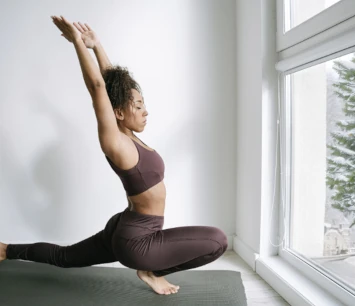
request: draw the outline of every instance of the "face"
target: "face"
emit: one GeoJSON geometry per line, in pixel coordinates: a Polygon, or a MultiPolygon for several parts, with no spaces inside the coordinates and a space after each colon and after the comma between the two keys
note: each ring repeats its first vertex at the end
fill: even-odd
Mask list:
{"type": "Polygon", "coordinates": [[[116,117],[119,123],[119,127],[122,132],[126,132],[126,134],[129,134],[129,130],[137,132],[142,132],[145,127],[148,113],[145,106],[144,99],[138,91],[134,89],[130,89],[133,97],[133,101],[130,101],[130,105],[127,110],[125,110],[122,112],[115,110],[116,117]]]}

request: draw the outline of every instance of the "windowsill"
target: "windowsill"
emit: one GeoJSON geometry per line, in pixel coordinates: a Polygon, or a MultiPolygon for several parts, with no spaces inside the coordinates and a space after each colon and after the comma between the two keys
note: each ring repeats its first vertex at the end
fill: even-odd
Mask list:
{"type": "Polygon", "coordinates": [[[326,306],[345,305],[302,274],[300,272],[279,256],[274,256],[270,257],[256,259],[256,273],[258,274],[267,282],[291,305],[319,305],[326,306]]]}

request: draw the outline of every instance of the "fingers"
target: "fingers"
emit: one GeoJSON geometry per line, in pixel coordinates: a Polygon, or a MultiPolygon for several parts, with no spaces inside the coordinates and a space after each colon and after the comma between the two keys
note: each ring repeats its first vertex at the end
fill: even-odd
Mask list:
{"type": "Polygon", "coordinates": [[[65,20],[64,16],[60,15],[60,16],[64,22],[69,24],[70,23],[66,18],[65,20]]]}
{"type": "Polygon", "coordinates": [[[64,16],[60,15],[60,18],[56,16],[51,16],[51,17],[53,21],[56,25],[64,34],[75,37],[79,34],[75,33],[76,29],[81,33],[91,30],[89,26],[86,25],[88,24],[83,25],[82,23],[75,23],[74,21],[73,26],[64,16]]]}
{"type": "Polygon", "coordinates": [[[53,21],[58,28],[63,32],[63,27],[61,23],[60,22],[58,17],[54,16],[53,18],[52,16],[53,21]]]}
{"type": "Polygon", "coordinates": [[[61,14],[60,18],[56,16],[51,16],[52,19],[55,24],[63,34],[60,35],[62,36],[68,40],[69,42],[73,42],[73,41],[76,37],[80,37],[80,34],[75,33],[75,28],[70,24],[68,20],[66,20],[61,14]]]}
{"type": "Polygon", "coordinates": [[[57,16],[51,16],[53,21],[59,23],[63,23],[63,19],[57,16]]]}
{"type": "Polygon", "coordinates": [[[83,24],[79,22],[77,23],[75,22],[73,23],[78,30],[82,33],[86,31],[91,31],[92,29],[86,24],[87,23],[83,24]]]}
{"type": "Polygon", "coordinates": [[[89,25],[85,23],[85,25],[88,29],[88,30],[92,31],[91,27],[89,27],[89,25]]]}
{"type": "Polygon", "coordinates": [[[56,16],[51,16],[53,20],[53,21],[59,29],[63,32],[63,20],[56,16]]]}
{"type": "MultiPolygon", "coordinates": [[[[87,24],[85,23],[83,24],[79,22],[77,23],[73,22],[73,23],[77,29],[81,32],[88,31],[92,31],[91,27],[87,24]]],[[[51,16],[51,17],[53,21],[60,21],[69,24],[69,22],[64,16],[60,15],[60,17],[54,16],[55,15],[51,16]]]]}
{"type": "Polygon", "coordinates": [[[80,26],[86,31],[90,30],[86,27],[86,26],[79,22],[80,26]]]}
{"type": "Polygon", "coordinates": [[[85,25],[84,27],[82,23],[78,22],[77,24],[76,22],[76,27],[83,33],[84,32],[89,30],[85,27],[85,25]]]}
{"type": "Polygon", "coordinates": [[[60,16],[60,17],[55,16],[51,16],[56,25],[62,29],[65,27],[69,27],[67,26],[70,25],[69,21],[66,19],[61,15],[60,16]]]}
{"type": "Polygon", "coordinates": [[[82,25],[80,25],[75,22],[73,22],[74,26],[82,33],[86,31],[80,26],[82,25]]]}

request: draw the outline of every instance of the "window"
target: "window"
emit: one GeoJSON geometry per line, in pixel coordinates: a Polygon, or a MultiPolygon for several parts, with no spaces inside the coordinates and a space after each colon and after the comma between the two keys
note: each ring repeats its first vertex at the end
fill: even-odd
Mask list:
{"type": "Polygon", "coordinates": [[[298,0],[290,0],[286,1],[285,0],[284,15],[289,17],[285,19],[285,32],[286,32],[293,28],[297,26],[331,6],[340,1],[341,0],[324,0],[320,1],[298,0]]]}
{"type": "Polygon", "coordinates": [[[290,132],[289,136],[291,148],[290,179],[291,186],[290,202],[289,243],[288,247],[300,256],[309,260],[324,272],[339,280],[346,287],[350,287],[355,293],[355,52],[291,74],[286,77],[286,84],[289,88],[290,132]]]}
{"type": "MultiPolygon", "coordinates": [[[[320,34],[326,30],[333,29],[327,34],[334,36],[341,32],[353,27],[355,21],[350,19],[355,16],[355,0],[277,0],[278,9],[277,18],[277,51],[279,52],[320,34]],[[338,27],[341,23],[342,25],[338,27]]],[[[320,35],[318,39],[324,39],[320,35]]]]}
{"type": "Polygon", "coordinates": [[[286,232],[285,240],[279,249],[279,255],[298,269],[308,277],[346,304],[355,298],[355,0],[335,0],[278,0],[277,47],[279,62],[275,65],[279,73],[281,119],[280,123],[281,141],[280,146],[281,154],[280,191],[281,207],[285,208],[281,213],[285,215],[285,220],[280,219],[280,234],[286,232]],[[305,5],[310,9],[304,10],[305,5]]]}

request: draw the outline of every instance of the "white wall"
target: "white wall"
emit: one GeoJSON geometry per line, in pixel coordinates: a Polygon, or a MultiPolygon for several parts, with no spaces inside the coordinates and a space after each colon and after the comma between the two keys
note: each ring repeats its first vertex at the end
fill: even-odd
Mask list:
{"type": "MultiPolygon", "coordinates": [[[[250,21],[251,29],[243,33],[235,24],[235,0],[193,0],[107,1],[8,1],[2,1],[0,16],[0,31],[2,39],[0,97],[0,143],[1,147],[0,224],[1,241],[8,243],[28,243],[42,241],[73,243],[101,230],[111,216],[127,207],[127,202],[122,184],[105,159],[98,142],[96,119],[90,97],[84,83],[78,59],[73,46],[63,38],[49,15],[63,15],[71,21],[86,22],[98,33],[112,63],[128,67],[142,88],[149,114],[147,129],[138,136],[163,157],[166,166],[165,181],[167,192],[164,228],[192,225],[207,225],[220,227],[228,235],[235,234],[235,189],[237,185],[237,232],[256,249],[259,237],[258,226],[260,219],[260,181],[254,179],[260,174],[261,125],[260,96],[260,53],[252,48],[260,49],[260,24],[250,21]],[[237,51],[238,66],[236,64],[236,28],[240,38],[250,49],[246,59],[237,51]],[[235,160],[239,179],[235,181],[235,160]],[[236,91],[236,65],[239,84],[236,91]],[[239,105],[236,113],[236,92],[239,105]]],[[[238,13],[236,17],[245,19],[258,13],[258,8],[252,4],[244,4],[248,11],[238,13]]]]}
{"type": "Polygon", "coordinates": [[[236,167],[236,235],[255,251],[259,251],[260,233],[256,224],[260,224],[261,172],[261,126],[262,122],[261,109],[261,83],[262,79],[261,60],[261,10],[260,1],[248,1],[236,0],[236,37],[237,41],[236,64],[236,138],[237,142],[236,167]]]}
{"type": "Polygon", "coordinates": [[[236,73],[236,134],[237,147],[236,174],[236,251],[255,269],[255,260],[260,255],[272,255],[277,254],[277,244],[281,242],[282,237],[277,237],[278,232],[279,198],[278,182],[275,178],[275,168],[277,164],[276,154],[277,128],[277,74],[275,70],[275,64],[277,60],[276,47],[276,0],[256,0],[250,1],[236,0],[236,26],[237,32],[236,73]]]}

